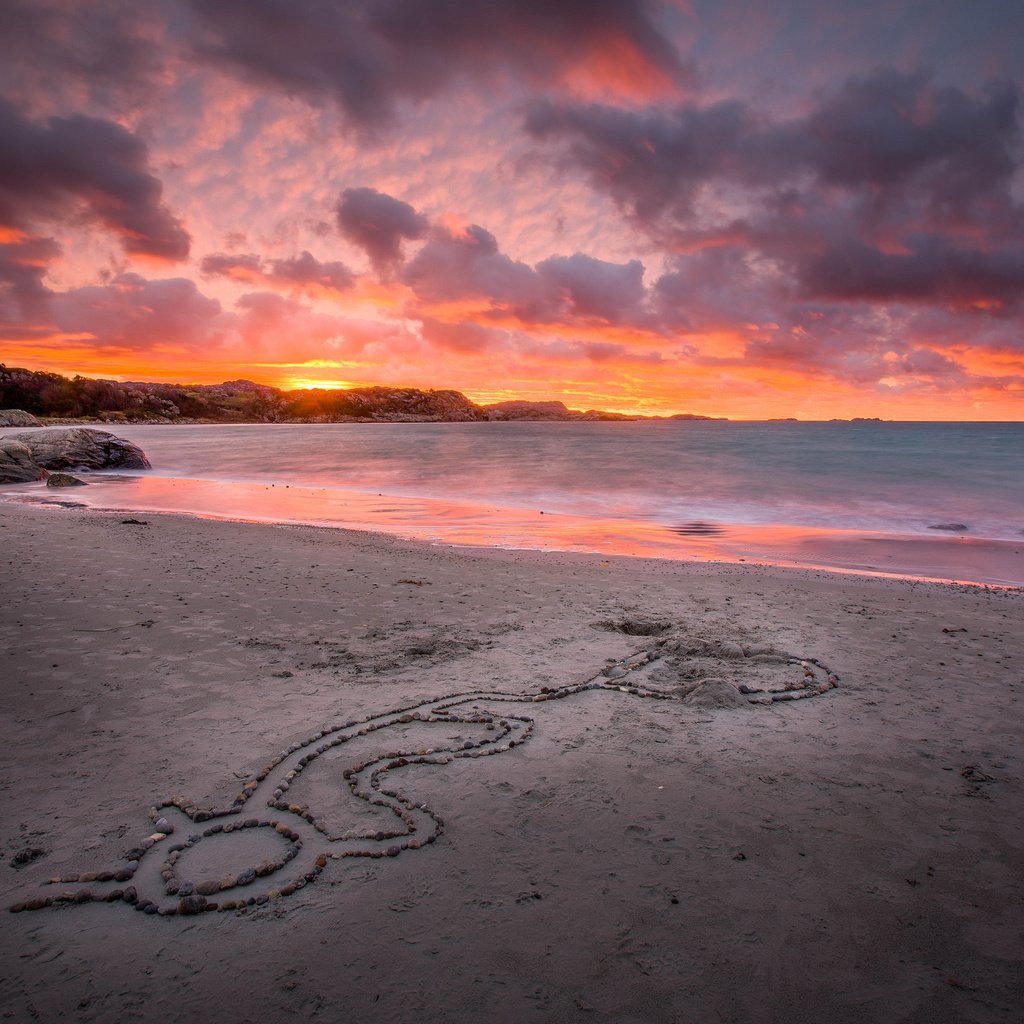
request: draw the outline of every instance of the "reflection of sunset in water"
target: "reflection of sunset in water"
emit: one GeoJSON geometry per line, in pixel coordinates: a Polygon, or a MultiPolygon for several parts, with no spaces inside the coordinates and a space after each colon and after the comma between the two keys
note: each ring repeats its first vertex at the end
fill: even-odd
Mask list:
{"type": "MultiPolygon", "coordinates": [[[[459,502],[277,484],[248,484],[150,476],[93,476],[88,489],[75,489],[72,501],[97,509],[188,513],[208,518],[314,525],[382,532],[410,539],[453,544],[535,550],[589,552],[604,555],[704,561],[759,562],[870,574],[1008,585],[1024,585],[1024,543],[953,537],[925,537],[854,530],[828,530],[799,526],[690,523],[672,527],[642,521],[459,502]]],[[[8,492],[19,498],[58,503],[66,499],[53,497],[40,485],[27,485],[8,492]]]]}

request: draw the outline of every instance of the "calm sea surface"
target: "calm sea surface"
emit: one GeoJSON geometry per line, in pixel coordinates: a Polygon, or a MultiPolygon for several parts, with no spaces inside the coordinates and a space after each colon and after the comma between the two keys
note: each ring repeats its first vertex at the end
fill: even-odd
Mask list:
{"type": "MultiPolygon", "coordinates": [[[[913,538],[1021,541],[1024,528],[1024,424],[808,423],[641,422],[637,423],[552,423],[120,426],[111,429],[143,447],[155,467],[138,502],[122,483],[117,507],[183,508],[186,481],[206,481],[192,488],[199,513],[233,515],[259,490],[287,488],[291,501],[261,510],[255,498],[251,517],[365,526],[369,507],[358,503],[358,495],[402,499],[379,509],[379,529],[458,540],[451,525],[475,519],[488,543],[530,546],[530,525],[541,512],[554,518],[535,528],[550,531],[559,516],[580,524],[612,520],[647,537],[734,537],[763,528],[784,529],[791,536],[819,531],[862,531],[913,538]],[[942,524],[964,524],[958,536],[928,528],[942,524]],[[160,493],[178,495],[161,505],[160,493]]],[[[102,497],[90,488],[89,505],[102,497]]]]}

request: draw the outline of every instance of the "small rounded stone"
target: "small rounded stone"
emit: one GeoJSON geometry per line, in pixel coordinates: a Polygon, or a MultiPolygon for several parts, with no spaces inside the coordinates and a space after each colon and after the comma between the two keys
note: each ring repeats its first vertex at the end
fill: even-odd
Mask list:
{"type": "Polygon", "coordinates": [[[197,914],[203,912],[207,905],[207,901],[205,897],[200,895],[190,895],[178,901],[178,913],[185,915],[197,914]]]}

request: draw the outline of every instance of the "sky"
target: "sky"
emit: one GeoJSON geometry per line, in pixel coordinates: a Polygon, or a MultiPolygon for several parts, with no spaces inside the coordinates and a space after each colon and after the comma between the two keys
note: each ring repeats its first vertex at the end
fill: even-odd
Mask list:
{"type": "Polygon", "coordinates": [[[390,385],[459,389],[475,401],[560,400],[572,408],[756,418],[1024,419],[1024,160],[1020,0],[764,0],[345,0],[5,0],[0,7],[0,363],[126,380],[208,383],[244,378],[285,388],[390,385]]]}

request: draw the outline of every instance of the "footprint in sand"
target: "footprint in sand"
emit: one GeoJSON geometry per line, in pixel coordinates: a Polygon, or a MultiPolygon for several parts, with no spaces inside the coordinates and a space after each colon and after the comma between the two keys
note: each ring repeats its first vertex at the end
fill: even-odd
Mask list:
{"type": "MultiPolygon", "coordinates": [[[[837,677],[817,659],[797,657],[767,646],[743,646],[735,641],[662,637],[583,682],[519,694],[494,690],[457,693],[332,726],[286,748],[247,781],[229,808],[213,809],[175,795],[150,809],[153,830],[128,852],[119,867],[51,878],[41,891],[9,907],[14,912],[93,902],[128,904],[144,914],[156,916],[242,910],[286,898],[314,881],[333,859],[393,857],[438,841],[446,824],[437,812],[389,787],[388,775],[415,764],[433,765],[506,753],[529,739],[535,722],[518,706],[611,693],[628,698],[670,700],[701,709],[764,705],[820,695],[837,685],[837,677]],[[379,741],[393,735],[395,747],[361,761],[355,755],[341,773],[352,797],[389,813],[390,827],[333,834],[322,814],[289,798],[289,790],[327,752],[344,753],[344,744],[372,735],[379,741]],[[482,739],[446,738],[443,746],[399,745],[413,723],[481,726],[482,739]]],[[[633,635],[651,635],[668,629],[666,623],[630,620],[601,626],[633,635]]]]}

